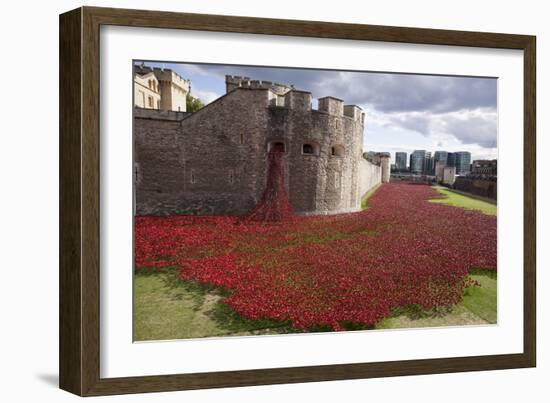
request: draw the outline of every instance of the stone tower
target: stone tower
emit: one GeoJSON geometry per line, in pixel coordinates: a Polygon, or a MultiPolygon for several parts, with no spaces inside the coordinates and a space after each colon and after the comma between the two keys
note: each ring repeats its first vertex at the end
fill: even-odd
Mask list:
{"type": "Polygon", "coordinates": [[[146,66],[134,66],[134,73],[136,77],[153,73],[158,83],[160,98],[160,104],[158,109],[165,111],[169,111],[186,112],[186,106],[187,96],[190,91],[190,81],[182,78],[180,75],[170,69],[163,69],[157,67],[153,68],[146,66]]]}
{"type": "Polygon", "coordinates": [[[381,179],[382,183],[387,183],[390,181],[391,167],[391,159],[390,154],[385,152],[381,152],[380,154],[379,152],[379,158],[381,169],[381,179]]]}
{"type": "Polygon", "coordinates": [[[251,80],[247,77],[226,76],[227,93],[194,113],[170,112],[135,109],[134,122],[136,214],[245,214],[254,207],[262,196],[268,176],[268,153],[273,149],[281,151],[285,185],[291,206],[297,214],[331,214],[360,211],[362,196],[381,181],[383,166],[387,168],[386,179],[389,180],[389,157],[386,164],[374,164],[362,158],[364,114],[361,108],[355,105],[345,105],[343,100],[330,96],[319,98],[318,109],[312,109],[312,93],[269,81],[251,80]]]}

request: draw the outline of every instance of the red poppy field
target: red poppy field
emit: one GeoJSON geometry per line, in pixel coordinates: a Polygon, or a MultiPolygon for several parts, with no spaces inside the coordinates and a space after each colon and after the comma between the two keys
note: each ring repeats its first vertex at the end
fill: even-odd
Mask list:
{"type": "Polygon", "coordinates": [[[368,201],[370,207],[363,212],[330,216],[301,217],[295,216],[280,222],[259,222],[224,216],[203,216],[135,217],[135,271],[176,268],[180,280],[218,287],[228,291],[222,302],[248,320],[267,319],[289,322],[296,331],[307,331],[318,325],[341,331],[353,324],[367,326],[376,324],[398,307],[415,306],[423,310],[435,311],[451,307],[461,302],[465,288],[475,285],[468,275],[472,268],[496,269],[496,217],[475,211],[429,202],[440,195],[429,186],[390,183],[382,185],[368,201]]]}

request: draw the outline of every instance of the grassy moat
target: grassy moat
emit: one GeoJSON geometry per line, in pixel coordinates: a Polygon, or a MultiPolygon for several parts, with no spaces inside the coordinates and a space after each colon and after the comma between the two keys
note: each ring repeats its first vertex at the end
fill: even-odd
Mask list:
{"type": "MultiPolygon", "coordinates": [[[[144,268],[136,271],[134,279],[134,341],[230,336],[296,333],[297,331],[290,321],[280,321],[272,319],[248,319],[223,302],[232,292],[223,288],[202,284],[193,280],[183,280],[178,271],[179,267],[144,268]]],[[[464,289],[462,301],[448,309],[423,311],[417,307],[411,306],[394,308],[388,316],[373,325],[346,324],[343,330],[387,329],[450,326],[495,324],[497,320],[497,272],[493,269],[470,270],[470,279],[478,283],[464,289]]],[[[442,198],[433,198],[430,202],[449,205],[455,208],[479,211],[486,215],[496,215],[496,206],[485,202],[454,193],[444,188],[434,187],[442,198]]],[[[331,331],[331,327],[317,326],[308,331],[331,331]]],[[[379,237],[379,231],[369,231],[368,237],[379,237]]],[[[331,242],[335,237],[326,236],[318,239],[331,242]]],[[[371,205],[364,200],[364,208],[371,205]]],[[[307,241],[310,245],[319,243],[307,241]]],[[[304,242],[310,238],[302,237],[304,242]]]]}

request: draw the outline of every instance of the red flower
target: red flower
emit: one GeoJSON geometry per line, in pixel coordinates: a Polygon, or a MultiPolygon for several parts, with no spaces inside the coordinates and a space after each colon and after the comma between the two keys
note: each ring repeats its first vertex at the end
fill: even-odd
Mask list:
{"type": "Polygon", "coordinates": [[[307,329],[315,325],[326,325],[341,331],[343,322],[374,324],[389,314],[392,308],[413,303],[427,309],[454,305],[461,301],[464,288],[472,284],[466,278],[471,267],[496,268],[496,217],[426,201],[438,195],[428,186],[396,184],[384,184],[369,200],[370,208],[364,212],[331,216],[295,217],[291,220],[270,223],[247,220],[238,220],[234,217],[200,217],[184,216],[162,217],[137,217],[135,223],[135,256],[136,268],[178,266],[181,278],[222,287],[232,292],[224,301],[239,313],[251,319],[266,318],[291,321],[297,329],[307,329]]]}

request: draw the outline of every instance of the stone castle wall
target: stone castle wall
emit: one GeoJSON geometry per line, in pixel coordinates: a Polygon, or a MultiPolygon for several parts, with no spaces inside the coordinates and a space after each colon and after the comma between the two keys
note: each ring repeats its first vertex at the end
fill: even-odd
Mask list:
{"type": "Polygon", "coordinates": [[[241,214],[253,207],[262,189],[266,161],[261,160],[264,142],[260,140],[266,136],[267,116],[264,111],[267,107],[267,101],[260,91],[249,90],[245,94],[240,91],[229,94],[210,104],[207,109],[203,109],[179,121],[146,119],[137,117],[134,121],[135,143],[135,158],[140,172],[150,172],[146,181],[144,175],[140,175],[136,188],[136,210],[138,214],[241,214]],[[243,118],[234,119],[235,115],[243,118]]]}
{"type": "Polygon", "coordinates": [[[367,194],[371,190],[381,183],[382,173],[382,169],[380,165],[373,164],[372,162],[362,159],[359,165],[359,193],[361,198],[367,194]]]}
{"type": "Polygon", "coordinates": [[[335,98],[325,98],[319,101],[319,110],[311,110],[311,93],[292,89],[285,93],[279,103],[273,103],[273,91],[269,88],[238,87],[193,114],[137,110],[134,119],[135,199],[137,214],[244,214],[254,206],[262,194],[267,176],[267,153],[270,147],[284,145],[284,164],[285,180],[291,204],[299,214],[328,214],[359,211],[361,196],[381,180],[380,167],[365,161],[362,157],[363,113],[355,106],[344,106],[342,101],[335,98]],[[312,147],[313,154],[304,153],[304,143],[312,147]]]}
{"type": "Polygon", "coordinates": [[[497,180],[479,179],[459,176],[456,179],[453,187],[458,190],[469,193],[479,196],[495,200],[497,199],[497,180]]]}

